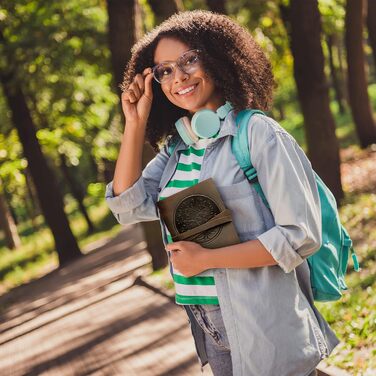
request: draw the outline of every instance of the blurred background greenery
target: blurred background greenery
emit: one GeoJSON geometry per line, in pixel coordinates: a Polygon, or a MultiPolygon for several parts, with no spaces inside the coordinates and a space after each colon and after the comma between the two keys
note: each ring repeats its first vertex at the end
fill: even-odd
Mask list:
{"type": "MultiPolygon", "coordinates": [[[[3,0],[0,7],[0,294],[64,265],[84,255],[83,247],[96,240],[115,236],[121,229],[104,201],[105,186],[112,178],[124,124],[119,104],[119,84],[133,44],[142,35],[173,13],[180,10],[206,9],[226,14],[249,29],[271,59],[277,86],[271,115],[295,137],[308,154],[314,167],[335,193],[343,222],[354,240],[361,267],[360,273],[354,273],[350,264],[348,278],[349,291],[337,303],[323,303],[318,306],[343,341],[329,361],[357,375],[370,374],[376,369],[376,298],[374,293],[376,284],[376,128],[374,117],[376,106],[376,2],[352,0],[233,0],[229,1],[191,0],[106,0],[68,0],[61,2],[18,0],[3,0]]],[[[155,275],[163,275],[168,286],[165,252],[156,233],[159,229],[146,224],[144,229],[155,275]]],[[[150,150],[145,150],[146,161],[152,156],[150,150]]]]}

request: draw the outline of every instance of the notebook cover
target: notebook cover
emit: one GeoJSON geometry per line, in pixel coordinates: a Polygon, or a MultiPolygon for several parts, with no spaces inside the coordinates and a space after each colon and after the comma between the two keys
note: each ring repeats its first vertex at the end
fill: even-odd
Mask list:
{"type": "Polygon", "coordinates": [[[193,186],[168,197],[157,203],[161,217],[172,236],[174,241],[184,240],[191,241],[201,244],[204,248],[218,248],[240,243],[240,241],[232,221],[231,213],[225,206],[212,178],[209,178],[193,186]]]}

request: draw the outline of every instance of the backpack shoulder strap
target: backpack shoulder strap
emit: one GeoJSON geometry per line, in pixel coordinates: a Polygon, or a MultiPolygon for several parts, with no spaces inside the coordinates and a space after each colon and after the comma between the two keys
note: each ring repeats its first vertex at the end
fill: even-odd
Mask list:
{"type": "Polygon", "coordinates": [[[178,144],[179,143],[177,138],[175,137],[171,137],[167,142],[167,152],[170,157],[171,157],[175,150],[178,144]]]}
{"type": "Polygon", "coordinates": [[[258,181],[257,176],[257,170],[253,167],[251,159],[250,148],[248,141],[248,126],[250,118],[254,114],[261,114],[266,115],[260,110],[245,109],[239,112],[236,118],[236,122],[238,129],[236,134],[232,140],[232,151],[250,183],[252,183],[257,192],[262,199],[265,205],[269,208],[269,205],[258,181]]]}
{"type": "Polygon", "coordinates": [[[252,115],[256,113],[264,114],[262,111],[256,110],[247,109],[241,111],[237,114],[236,123],[238,130],[232,141],[232,150],[237,159],[240,166],[249,180],[251,181],[257,178],[257,173],[252,164],[250,156],[250,150],[248,140],[248,127],[249,121],[252,115]]]}

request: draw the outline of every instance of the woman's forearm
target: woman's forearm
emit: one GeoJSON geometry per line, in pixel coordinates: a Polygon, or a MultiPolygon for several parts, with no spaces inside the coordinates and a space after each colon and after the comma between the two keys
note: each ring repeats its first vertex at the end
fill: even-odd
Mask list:
{"type": "Polygon", "coordinates": [[[205,269],[218,268],[253,268],[265,266],[277,265],[276,260],[272,257],[270,253],[262,244],[259,240],[255,239],[238,244],[221,248],[213,249],[206,249],[202,258],[205,269]]]}

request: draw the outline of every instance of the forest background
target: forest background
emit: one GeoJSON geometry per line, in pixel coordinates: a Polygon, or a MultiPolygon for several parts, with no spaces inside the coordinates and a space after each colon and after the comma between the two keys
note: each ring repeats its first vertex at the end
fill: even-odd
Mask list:
{"type": "MultiPolygon", "coordinates": [[[[376,107],[376,1],[348,0],[236,0],[232,1],[188,0],[67,0],[63,2],[16,0],[2,0],[0,8],[0,295],[84,256],[82,248],[96,240],[115,236],[121,229],[104,201],[105,186],[112,178],[124,124],[119,103],[119,84],[133,44],[145,33],[175,12],[181,10],[207,9],[228,15],[249,29],[271,59],[277,85],[273,107],[269,114],[295,137],[307,153],[315,169],[334,193],[340,206],[341,218],[353,239],[362,270],[355,274],[350,260],[347,282],[349,289],[339,302],[317,304],[342,341],[330,362],[357,375],[371,374],[376,369],[376,259],[376,128],[374,115],[376,107]]],[[[161,280],[170,288],[166,264],[166,255],[159,237],[159,226],[156,222],[143,225],[147,248],[151,256],[151,270],[156,282],[161,280]]],[[[145,144],[144,164],[152,157],[153,151],[145,144]]]]}

